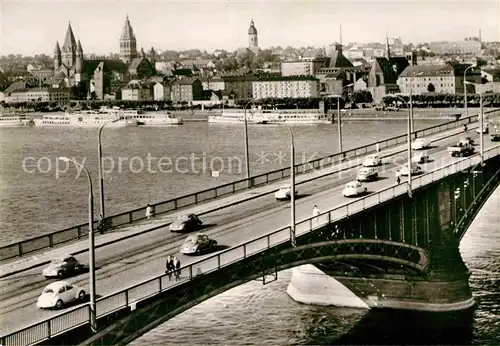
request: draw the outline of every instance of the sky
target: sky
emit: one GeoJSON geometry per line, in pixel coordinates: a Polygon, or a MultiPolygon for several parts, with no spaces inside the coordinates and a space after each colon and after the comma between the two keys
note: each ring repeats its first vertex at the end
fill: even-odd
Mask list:
{"type": "Polygon", "coordinates": [[[57,40],[61,45],[70,21],[76,38],[80,39],[85,53],[107,54],[119,51],[119,39],[127,13],[134,29],[138,46],[148,50],[153,46],[161,50],[183,50],[196,48],[210,52],[218,48],[231,51],[248,45],[247,29],[252,18],[259,33],[259,47],[264,48],[274,46],[307,46],[322,47],[339,40],[340,25],[342,25],[342,42],[384,42],[386,33],[391,37],[401,37],[403,43],[461,40],[465,37],[476,36],[481,28],[483,41],[500,41],[500,0],[487,0],[471,2],[459,1],[405,0],[375,1],[371,0],[357,1],[264,1],[260,0],[223,2],[219,1],[144,1],[134,0],[106,1],[90,0],[86,1],[68,0],[51,1],[27,0],[0,0],[0,55],[15,54],[32,55],[41,53],[52,55],[57,40]]]}

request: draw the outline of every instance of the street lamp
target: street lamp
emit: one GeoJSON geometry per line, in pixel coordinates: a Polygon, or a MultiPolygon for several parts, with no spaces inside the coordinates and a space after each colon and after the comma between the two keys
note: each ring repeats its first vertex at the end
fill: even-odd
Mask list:
{"type": "Polygon", "coordinates": [[[466,84],[468,84],[466,80],[466,74],[468,69],[476,67],[475,63],[474,65],[473,63],[472,65],[466,68],[464,72],[464,104],[465,116],[468,117],[468,110],[467,93],[467,89],[466,84]]]}
{"type": "Polygon", "coordinates": [[[411,158],[412,154],[411,143],[411,128],[410,121],[411,117],[410,108],[407,102],[401,96],[397,95],[394,97],[398,98],[404,102],[409,112],[408,114],[407,129],[407,148],[408,170],[408,194],[411,199],[412,196],[412,165],[411,158]]]}
{"type": "Polygon", "coordinates": [[[423,74],[423,72],[419,72],[419,73],[412,75],[410,81],[410,94],[409,98],[410,110],[410,133],[413,133],[414,129],[413,122],[413,102],[412,98],[413,88],[413,83],[414,77],[419,76],[423,74]]]}
{"type": "Polygon", "coordinates": [[[249,152],[248,143],[248,138],[247,121],[246,110],[249,104],[253,102],[253,100],[250,100],[245,104],[244,109],[244,134],[245,140],[244,138],[245,146],[245,154],[246,174],[248,186],[249,187],[251,187],[250,176],[249,152]]]}
{"type": "MultiPolygon", "coordinates": [[[[354,85],[355,84],[351,83],[341,88],[340,93],[337,98],[337,105],[338,125],[338,139],[339,151],[340,153],[343,151],[342,140],[342,131],[341,122],[340,103],[340,99],[342,96],[342,91],[345,89],[354,85]]],[[[341,157],[341,161],[343,158],[344,157],[341,157]]]]}
{"type": "Polygon", "coordinates": [[[295,227],[296,223],[295,221],[296,217],[295,206],[295,154],[294,139],[293,132],[290,126],[285,124],[290,134],[290,151],[291,159],[290,170],[291,200],[291,232],[290,236],[292,245],[296,247],[295,234],[295,227]]]}
{"type": "Polygon", "coordinates": [[[101,232],[104,232],[105,207],[104,204],[104,189],[103,178],[102,155],[101,136],[103,128],[108,124],[116,122],[121,119],[116,119],[105,123],[99,128],[98,135],[98,169],[99,179],[100,201],[100,212],[101,218],[100,222],[101,228],[101,232]]]}
{"type": "MultiPolygon", "coordinates": [[[[483,96],[482,92],[479,92],[480,98],[480,111],[479,118],[480,138],[480,152],[481,166],[484,166],[484,146],[483,123],[484,119],[483,104],[483,96]]],[[[466,86],[467,84],[476,86],[478,84],[467,81],[463,81],[466,86]]]]}
{"type": "Polygon", "coordinates": [[[66,162],[71,162],[77,167],[79,167],[84,170],[87,176],[89,193],[88,196],[88,213],[89,235],[89,270],[90,302],[90,320],[91,328],[93,332],[97,332],[96,313],[95,280],[95,253],[93,225],[94,223],[93,197],[92,180],[90,174],[87,169],[83,165],[72,159],[65,157],[60,157],[57,159],[66,162]]]}

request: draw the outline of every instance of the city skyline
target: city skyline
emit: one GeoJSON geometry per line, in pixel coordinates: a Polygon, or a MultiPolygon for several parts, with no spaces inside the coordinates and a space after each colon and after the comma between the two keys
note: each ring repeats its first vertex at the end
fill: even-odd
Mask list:
{"type": "Polygon", "coordinates": [[[69,22],[71,22],[76,38],[81,40],[85,53],[106,54],[119,52],[119,39],[127,13],[137,39],[137,46],[145,49],[178,50],[197,49],[211,51],[218,48],[230,51],[247,46],[247,29],[252,18],[259,33],[259,47],[264,48],[274,46],[314,46],[318,47],[327,45],[339,40],[340,24],[344,44],[350,42],[384,42],[386,33],[391,37],[401,37],[403,43],[462,40],[466,37],[477,36],[480,28],[483,41],[500,40],[500,4],[492,0],[478,3],[443,1],[436,3],[424,0],[417,3],[407,1],[397,2],[390,1],[381,3],[370,1],[352,3],[342,2],[281,2],[264,3],[260,1],[248,2],[199,2],[181,3],[165,1],[157,2],[103,2],[67,0],[63,2],[21,1],[3,1],[1,9],[2,24],[0,28],[0,55],[16,54],[31,55],[43,53],[52,56],[56,41],[62,42],[69,22]],[[152,6],[145,16],[146,5],[152,6]],[[468,18],[482,18],[474,21],[468,18]],[[18,25],[27,22],[31,25],[18,25]]]}

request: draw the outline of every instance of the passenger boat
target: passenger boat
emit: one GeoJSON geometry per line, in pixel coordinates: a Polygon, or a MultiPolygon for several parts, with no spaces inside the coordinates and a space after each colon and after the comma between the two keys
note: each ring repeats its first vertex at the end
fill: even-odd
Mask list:
{"type": "Polygon", "coordinates": [[[15,127],[28,126],[33,125],[33,119],[30,118],[24,115],[6,114],[0,114],[0,127],[15,127]]]}
{"type": "Polygon", "coordinates": [[[150,112],[142,114],[144,113],[127,116],[126,117],[127,120],[131,120],[136,121],[137,125],[144,126],[166,126],[179,125],[183,124],[183,120],[180,118],[173,117],[170,112],[150,112]]]}
{"type": "MultiPolygon", "coordinates": [[[[295,109],[291,110],[275,109],[261,109],[260,107],[247,110],[247,122],[254,124],[322,124],[331,123],[327,115],[318,109],[295,109]]],[[[227,123],[238,123],[244,121],[244,110],[224,110],[221,115],[209,116],[208,119],[209,122],[227,123]]]]}
{"type": "Polygon", "coordinates": [[[122,127],[126,126],[137,125],[135,121],[131,121],[126,119],[137,111],[124,111],[115,106],[113,109],[102,107],[99,111],[93,110],[87,110],[75,112],[73,113],[67,112],[63,114],[45,114],[42,118],[34,120],[36,126],[59,126],[82,127],[98,127],[109,122],[108,127],[122,127]]]}
{"type": "MultiPolygon", "coordinates": [[[[245,116],[245,110],[237,109],[231,109],[227,110],[223,110],[221,115],[208,115],[208,123],[240,123],[244,122],[245,116]]],[[[263,114],[253,109],[246,111],[246,119],[248,124],[266,124],[267,120],[263,114]]]]}

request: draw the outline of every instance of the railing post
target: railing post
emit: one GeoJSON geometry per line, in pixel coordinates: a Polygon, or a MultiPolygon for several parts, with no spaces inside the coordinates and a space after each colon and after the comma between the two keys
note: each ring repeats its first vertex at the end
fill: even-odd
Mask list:
{"type": "Polygon", "coordinates": [[[162,290],[162,277],[164,276],[160,276],[158,279],[159,283],[159,291],[161,294],[162,290]]]}
{"type": "Polygon", "coordinates": [[[49,242],[49,247],[52,248],[53,246],[53,234],[49,234],[48,236],[49,242]]]}
{"type": "Polygon", "coordinates": [[[268,234],[266,238],[267,238],[267,247],[269,250],[270,246],[270,238],[268,234]]]}
{"type": "Polygon", "coordinates": [[[125,303],[127,307],[129,304],[129,297],[128,290],[125,290],[125,303]]]}
{"type": "Polygon", "coordinates": [[[220,256],[218,253],[217,258],[218,269],[220,269],[220,256]]]}
{"type": "Polygon", "coordinates": [[[246,245],[244,242],[243,247],[243,258],[246,258],[246,245]]]}
{"type": "Polygon", "coordinates": [[[51,320],[50,318],[47,322],[47,331],[48,337],[50,340],[51,336],[51,320]]]}
{"type": "Polygon", "coordinates": [[[81,226],[79,226],[77,227],[77,231],[78,239],[82,238],[81,237],[81,226]]]}
{"type": "Polygon", "coordinates": [[[22,256],[23,255],[23,251],[22,242],[19,242],[18,244],[19,256],[22,256]]]}
{"type": "Polygon", "coordinates": [[[234,183],[230,184],[232,185],[232,192],[234,195],[235,191],[235,184],[234,183]]]}
{"type": "Polygon", "coordinates": [[[191,281],[193,278],[192,265],[190,265],[189,268],[189,277],[191,281]]]}
{"type": "Polygon", "coordinates": [[[132,212],[130,212],[128,213],[129,219],[129,223],[132,223],[133,222],[132,217],[132,212]]]}
{"type": "MultiPolygon", "coordinates": [[[[178,208],[177,203],[178,205],[177,201],[177,197],[175,200],[174,198],[174,209],[172,210],[177,210],[178,208]]],[[[234,190],[233,191],[234,193],[234,190]]]]}
{"type": "Polygon", "coordinates": [[[198,193],[196,193],[194,194],[195,198],[195,204],[198,204],[198,193]]]}

